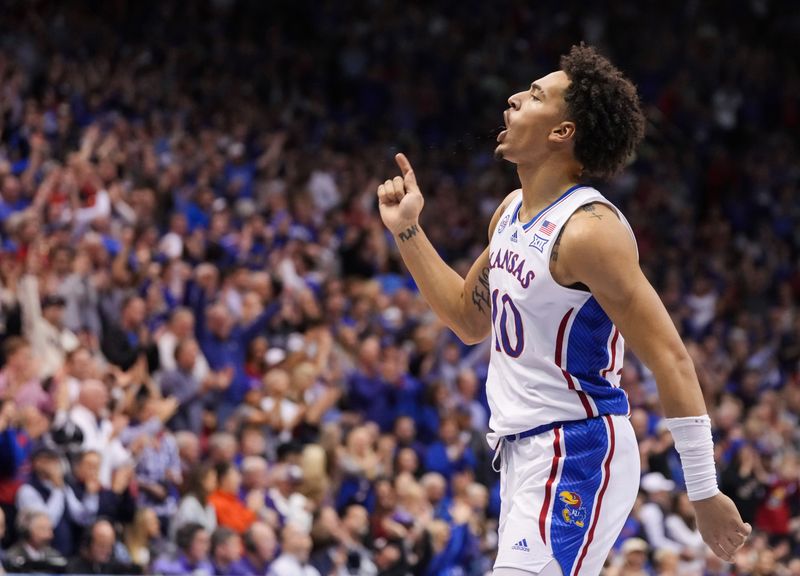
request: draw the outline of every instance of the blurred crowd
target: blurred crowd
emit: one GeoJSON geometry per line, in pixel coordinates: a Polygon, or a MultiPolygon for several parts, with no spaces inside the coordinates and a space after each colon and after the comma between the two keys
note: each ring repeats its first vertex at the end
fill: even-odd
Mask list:
{"type": "Polygon", "coordinates": [[[489,216],[516,183],[512,168],[492,160],[493,140],[507,96],[557,66],[557,57],[579,38],[598,46],[637,82],[648,117],[648,138],[626,172],[599,188],[625,211],[637,234],[643,267],[668,307],[693,357],[713,421],[720,483],[755,532],[730,566],[712,557],[699,535],[652,376],[631,353],[626,355],[622,384],[629,394],[644,474],[639,499],[604,569],[607,576],[800,575],[800,313],[800,207],[798,203],[800,111],[799,20],[789,1],[634,2],[432,2],[240,1],[166,2],[117,0],[105,3],[5,0],[0,21],[0,339],[0,561],[7,572],[293,575],[480,576],[489,573],[495,553],[499,490],[487,444],[488,410],[483,385],[490,351],[485,344],[467,348],[437,321],[416,290],[376,212],[375,187],[396,171],[389,162],[398,148],[408,153],[427,198],[422,224],[442,255],[463,273],[485,246],[489,216]]]}

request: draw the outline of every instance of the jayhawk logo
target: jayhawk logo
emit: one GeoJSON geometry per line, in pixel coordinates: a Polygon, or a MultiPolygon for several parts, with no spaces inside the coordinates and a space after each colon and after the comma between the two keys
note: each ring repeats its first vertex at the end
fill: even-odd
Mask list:
{"type": "Polygon", "coordinates": [[[558,498],[563,502],[565,506],[562,511],[563,520],[568,524],[573,524],[579,527],[584,527],[586,513],[585,509],[582,505],[582,499],[578,493],[567,491],[561,491],[558,498]]]}

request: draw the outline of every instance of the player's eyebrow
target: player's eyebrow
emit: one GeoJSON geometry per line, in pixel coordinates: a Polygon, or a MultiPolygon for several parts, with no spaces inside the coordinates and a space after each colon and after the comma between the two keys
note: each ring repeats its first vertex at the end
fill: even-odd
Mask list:
{"type": "Polygon", "coordinates": [[[543,99],[546,95],[542,87],[537,84],[537,83],[533,82],[531,85],[531,91],[534,92],[538,91],[543,99]]]}

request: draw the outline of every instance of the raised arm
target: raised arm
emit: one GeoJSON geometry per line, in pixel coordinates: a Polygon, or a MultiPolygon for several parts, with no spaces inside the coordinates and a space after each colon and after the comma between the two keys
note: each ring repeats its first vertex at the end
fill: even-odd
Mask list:
{"type": "Polygon", "coordinates": [[[590,204],[577,211],[565,227],[553,250],[550,267],[554,278],[561,284],[567,286],[578,283],[586,285],[636,354],[654,373],[662,406],[680,455],[688,492],[697,513],[698,527],[706,542],[718,556],[729,561],[750,532],[750,526],[743,523],[732,501],[717,490],[710,422],[692,361],[663,303],[640,269],[633,239],[612,209],[602,204],[590,204]]]}
{"type": "MultiPolygon", "coordinates": [[[[424,199],[416,181],[414,171],[404,154],[397,154],[396,159],[403,175],[387,181],[378,188],[379,209],[383,222],[394,236],[405,264],[412,275],[423,296],[440,319],[465,343],[472,344],[482,341],[491,333],[491,315],[488,278],[489,270],[488,247],[472,266],[465,279],[444,262],[428,239],[419,223],[419,216],[424,204],[424,199]]],[[[490,225],[490,234],[509,199],[507,198],[495,214],[490,225]]]]}

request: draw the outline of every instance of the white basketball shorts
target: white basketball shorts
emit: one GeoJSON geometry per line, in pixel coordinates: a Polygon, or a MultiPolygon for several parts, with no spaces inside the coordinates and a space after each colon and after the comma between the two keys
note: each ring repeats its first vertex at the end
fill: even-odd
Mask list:
{"type": "Polygon", "coordinates": [[[501,444],[501,506],[498,549],[495,568],[508,567],[537,573],[552,561],[558,562],[564,576],[594,576],[598,575],[633,506],[637,494],[640,475],[640,460],[636,438],[626,415],[606,415],[600,417],[564,424],[532,437],[511,441],[505,438],[501,444]]]}

